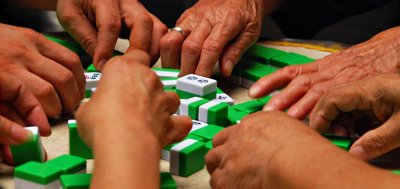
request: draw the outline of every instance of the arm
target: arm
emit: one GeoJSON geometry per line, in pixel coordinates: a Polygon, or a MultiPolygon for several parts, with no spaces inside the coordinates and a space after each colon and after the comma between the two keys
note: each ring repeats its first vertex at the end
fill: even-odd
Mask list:
{"type": "Polygon", "coordinates": [[[392,173],[373,167],[349,154],[333,145],[316,132],[307,127],[303,123],[288,116],[282,112],[260,112],[247,117],[238,125],[229,127],[218,134],[213,140],[213,149],[206,155],[206,162],[207,168],[211,175],[211,186],[217,188],[356,188],[386,188],[398,185],[400,178],[392,173]]]}
{"type": "Polygon", "coordinates": [[[141,51],[133,51],[122,56],[111,59],[105,66],[101,80],[96,91],[90,101],[80,107],[76,115],[80,135],[87,144],[93,147],[95,160],[94,175],[92,183],[93,188],[159,188],[159,161],[161,148],[165,145],[177,140],[184,138],[191,128],[191,121],[188,117],[172,116],[179,106],[179,98],[175,93],[163,92],[161,82],[152,70],[147,67],[150,62],[148,55],[141,51]]]}

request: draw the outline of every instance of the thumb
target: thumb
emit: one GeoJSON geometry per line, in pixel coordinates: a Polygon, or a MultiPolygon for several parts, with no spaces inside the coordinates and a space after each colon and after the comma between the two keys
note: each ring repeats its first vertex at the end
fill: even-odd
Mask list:
{"type": "Polygon", "coordinates": [[[400,146],[400,125],[398,125],[398,119],[393,119],[393,117],[379,127],[375,129],[369,131],[359,138],[351,147],[349,151],[352,154],[364,160],[368,160],[374,158],[392,150],[400,146]]]}

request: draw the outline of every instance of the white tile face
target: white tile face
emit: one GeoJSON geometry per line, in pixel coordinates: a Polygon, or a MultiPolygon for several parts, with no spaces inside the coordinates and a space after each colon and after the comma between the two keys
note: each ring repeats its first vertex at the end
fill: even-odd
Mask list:
{"type": "Polygon", "coordinates": [[[170,151],[168,150],[162,149],[161,152],[161,159],[162,159],[169,162],[170,160],[170,151]]]}
{"type": "Polygon", "coordinates": [[[190,74],[183,77],[179,78],[177,83],[176,88],[180,90],[198,95],[202,95],[202,96],[213,92],[216,91],[217,85],[217,84],[216,80],[196,75],[192,74],[190,74]]]}
{"type": "Polygon", "coordinates": [[[167,71],[153,70],[156,74],[159,77],[174,78],[178,78],[179,74],[179,72],[167,71]]]}
{"type": "Polygon", "coordinates": [[[91,90],[91,88],[93,88],[97,87],[98,82],[99,82],[101,77],[101,73],[97,72],[87,72],[85,73],[84,73],[86,80],[86,85],[85,89],[87,90],[91,90]]]}
{"type": "Polygon", "coordinates": [[[170,87],[171,88],[176,86],[177,82],[177,80],[161,80],[161,81],[163,85],[163,87],[170,87]]]}
{"type": "Polygon", "coordinates": [[[75,124],[76,124],[76,120],[75,119],[71,119],[69,120],[68,121],[68,125],[75,124]]]}
{"type": "Polygon", "coordinates": [[[193,98],[185,99],[181,99],[181,103],[179,109],[179,115],[188,115],[189,108],[189,104],[196,102],[200,100],[202,100],[202,98],[198,97],[191,97],[193,98]]]}
{"type": "Polygon", "coordinates": [[[92,95],[96,92],[97,88],[91,88],[91,95],[92,95]]]}
{"type": "Polygon", "coordinates": [[[28,127],[25,127],[25,129],[30,131],[33,135],[38,135],[39,131],[37,126],[32,126],[28,127]]]}
{"type": "Polygon", "coordinates": [[[190,132],[192,132],[199,129],[204,127],[208,125],[208,124],[203,122],[192,120],[192,128],[190,132]]]}
{"type": "Polygon", "coordinates": [[[234,100],[228,95],[224,93],[220,94],[218,94],[216,95],[216,99],[214,100],[221,102],[225,102],[229,104],[230,105],[234,105],[234,100]]]}
{"type": "Polygon", "coordinates": [[[217,104],[222,103],[215,100],[213,100],[200,106],[199,109],[198,121],[206,123],[208,123],[208,109],[209,109],[214,106],[219,105],[217,104]]]}
{"type": "Polygon", "coordinates": [[[59,180],[54,181],[46,185],[39,184],[25,180],[17,178],[14,178],[15,182],[15,188],[18,189],[59,189],[61,187],[59,181],[59,180]]]}

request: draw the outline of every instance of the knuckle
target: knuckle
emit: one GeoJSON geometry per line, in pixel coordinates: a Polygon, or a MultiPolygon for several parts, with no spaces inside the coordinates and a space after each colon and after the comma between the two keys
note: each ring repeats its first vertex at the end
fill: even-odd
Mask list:
{"type": "Polygon", "coordinates": [[[294,78],[299,75],[299,72],[297,66],[287,66],[281,69],[284,74],[290,76],[288,77],[294,78]]]}
{"type": "Polygon", "coordinates": [[[161,23],[157,22],[154,24],[154,29],[155,31],[160,33],[163,34],[167,33],[168,31],[168,30],[167,26],[161,23]]]}
{"type": "Polygon", "coordinates": [[[73,76],[72,72],[69,71],[65,71],[58,74],[59,81],[61,86],[64,86],[69,85],[75,81],[74,74],[73,76]]]}
{"type": "Polygon", "coordinates": [[[119,19],[115,18],[111,18],[108,22],[103,23],[99,23],[98,28],[104,28],[110,32],[111,33],[118,34],[120,31],[121,27],[121,23],[119,19]]]}
{"type": "Polygon", "coordinates": [[[176,46],[174,47],[181,45],[178,43],[180,43],[179,39],[171,35],[166,34],[161,40],[160,43],[160,47],[163,49],[167,49],[171,47],[172,46],[176,46]]]}
{"type": "Polygon", "coordinates": [[[214,39],[210,39],[206,41],[203,46],[203,50],[209,52],[220,52],[221,48],[221,44],[223,44],[214,39]]]}
{"type": "Polygon", "coordinates": [[[51,84],[47,83],[45,83],[41,85],[37,91],[37,95],[40,97],[44,98],[45,96],[45,98],[49,97],[55,93],[55,89],[54,88],[51,84]]]}
{"type": "Polygon", "coordinates": [[[183,45],[182,48],[186,51],[187,51],[188,54],[199,54],[201,51],[201,46],[200,44],[195,42],[191,40],[186,40],[183,45]]]}
{"type": "Polygon", "coordinates": [[[142,16],[136,18],[137,20],[137,22],[144,24],[146,24],[146,26],[154,26],[154,22],[150,15],[146,14],[145,14],[141,15],[142,16]]]}

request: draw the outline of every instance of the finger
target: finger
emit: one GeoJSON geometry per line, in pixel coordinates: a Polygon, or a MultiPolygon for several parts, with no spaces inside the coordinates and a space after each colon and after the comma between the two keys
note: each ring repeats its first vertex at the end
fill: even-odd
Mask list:
{"type": "Polygon", "coordinates": [[[369,131],[359,138],[351,147],[349,152],[353,154],[362,159],[367,160],[377,157],[396,148],[400,146],[400,140],[399,138],[400,128],[398,124],[400,120],[397,116],[390,119],[381,126],[373,130],[369,131]]]}
{"type": "Polygon", "coordinates": [[[316,105],[310,117],[310,127],[316,130],[321,133],[326,132],[329,128],[333,120],[335,120],[341,111],[344,112],[350,112],[355,110],[361,105],[363,97],[362,93],[358,87],[354,86],[348,87],[334,88],[322,96],[316,105]]]}
{"type": "Polygon", "coordinates": [[[292,80],[300,75],[306,74],[318,71],[318,66],[314,65],[314,63],[310,63],[312,64],[308,64],[296,66],[287,66],[271,74],[260,79],[254,84],[252,86],[249,90],[249,95],[254,98],[259,98],[265,96],[274,91],[285,86],[291,82],[292,80]]]}
{"type": "Polygon", "coordinates": [[[224,144],[227,140],[229,137],[230,132],[231,128],[230,130],[231,127],[235,127],[236,126],[231,126],[230,128],[225,129],[217,134],[213,139],[212,142],[214,148],[224,144]]]}
{"type": "Polygon", "coordinates": [[[214,171],[218,168],[221,162],[222,156],[223,155],[222,151],[222,147],[221,146],[219,147],[215,147],[208,152],[205,157],[205,163],[208,171],[210,175],[212,175],[214,171]]]}
{"type": "Polygon", "coordinates": [[[97,43],[94,52],[93,58],[95,65],[98,65],[98,67],[102,68],[108,59],[112,58],[112,54],[120,32],[121,26],[121,21],[119,5],[118,1],[108,0],[104,0],[97,3],[95,7],[96,24],[98,31],[97,39],[97,43]]]}
{"type": "Polygon", "coordinates": [[[234,67],[240,59],[245,50],[249,48],[250,46],[256,42],[258,36],[254,36],[247,32],[243,32],[245,33],[240,34],[236,40],[233,43],[229,44],[225,47],[220,59],[220,71],[221,69],[223,75],[227,77],[230,76],[234,67]]]}
{"type": "Polygon", "coordinates": [[[227,43],[238,35],[241,30],[240,25],[241,24],[237,24],[237,20],[227,19],[227,21],[215,25],[211,33],[208,37],[203,44],[202,48],[201,55],[198,66],[195,73],[199,75],[206,76],[211,76],[214,66],[218,60],[224,48],[227,43]]]}
{"type": "Polygon", "coordinates": [[[171,118],[172,122],[172,126],[169,130],[166,136],[167,140],[163,145],[173,143],[171,142],[176,142],[180,141],[185,137],[186,137],[189,132],[190,131],[192,126],[192,122],[190,118],[186,116],[172,116],[171,118]]]}
{"type": "MultiPolygon", "coordinates": [[[[0,84],[0,96],[2,100],[9,101],[12,103],[19,113],[19,114],[15,112],[11,107],[9,116],[15,120],[20,120],[20,114],[24,118],[25,122],[29,125],[34,125],[38,126],[42,135],[47,136],[51,134],[51,130],[45,113],[42,107],[39,102],[30,90],[18,80],[12,76],[7,76],[1,75],[0,78],[3,84],[0,84]]],[[[4,109],[4,103],[0,106],[2,106],[4,109]]]]}
{"type": "Polygon", "coordinates": [[[22,82],[29,88],[39,101],[47,116],[50,117],[54,117],[60,114],[62,109],[61,102],[53,86],[49,83],[38,76],[33,74],[32,73],[23,71],[24,72],[19,72],[15,73],[22,82]]]}
{"type": "Polygon", "coordinates": [[[153,64],[157,62],[155,61],[158,61],[160,54],[160,43],[161,39],[168,31],[168,29],[158,18],[153,15],[151,15],[152,18],[154,23],[152,35],[152,38],[151,45],[149,53],[151,58],[151,63],[153,64]]]}
{"type": "MultiPolygon", "coordinates": [[[[62,25],[80,44],[86,51],[86,52],[92,56],[94,55],[95,50],[97,43],[97,30],[88,19],[86,15],[80,7],[74,3],[66,3],[64,4],[60,4],[57,6],[64,6],[63,11],[57,11],[57,16],[60,21],[62,25]]],[[[98,70],[101,70],[103,65],[98,64],[98,62],[94,62],[94,64],[98,70]]]]}
{"type": "Polygon", "coordinates": [[[293,105],[290,107],[287,113],[291,116],[298,119],[304,119],[306,115],[310,113],[312,109],[324,92],[328,90],[330,88],[336,85],[338,82],[334,80],[332,81],[333,80],[329,81],[318,83],[311,87],[303,97],[293,105]]]}
{"type": "MultiPolygon", "coordinates": [[[[211,188],[222,188],[227,187],[223,185],[224,179],[226,175],[226,173],[224,173],[224,172],[221,168],[217,168],[213,171],[212,175],[210,172],[211,177],[210,178],[210,182],[209,180],[211,188]]],[[[232,187],[228,187],[226,188],[230,188],[232,187]]]]}
{"type": "Polygon", "coordinates": [[[134,49],[145,50],[143,51],[149,52],[151,46],[152,40],[152,36],[153,26],[154,24],[152,19],[150,15],[146,13],[144,14],[138,14],[141,12],[132,12],[131,10],[132,15],[127,16],[130,18],[126,18],[125,21],[129,29],[131,29],[130,38],[129,36],[130,46],[128,52],[134,49]]]}
{"type": "Polygon", "coordinates": [[[0,142],[7,145],[12,144],[17,144],[25,142],[29,140],[33,137],[32,133],[24,129],[24,127],[14,122],[9,120],[6,118],[2,116],[0,116],[0,142]]]}
{"type": "Polygon", "coordinates": [[[168,100],[166,101],[168,102],[167,109],[170,114],[174,114],[177,110],[179,107],[180,103],[180,99],[178,95],[176,94],[178,93],[172,92],[165,92],[166,95],[168,100]]]}
{"type": "Polygon", "coordinates": [[[55,62],[49,59],[44,57],[39,56],[35,59],[39,62],[30,65],[30,71],[40,77],[44,80],[48,82],[54,87],[57,92],[58,96],[61,101],[64,112],[72,112],[76,108],[79,103],[81,99],[81,93],[79,88],[78,83],[74,75],[70,70],[55,62]]]}
{"type": "Polygon", "coordinates": [[[193,30],[187,38],[183,43],[182,47],[181,62],[181,75],[186,75],[192,73],[194,73],[197,67],[200,56],[202,50],[202,46],[204,42],[207,38],[212,30],[212,27],[210,23],[206,20],[202,20],[193,30]]]}
{"type": "Polygon", "coordinates": [[[162,67],[169,68],[175,68],[179,69],[180,54],[181,52],[182,44],[185,38],[184,37],[181,33],[171,30],[163,36],[160,42],[160,51],[162,67]]]}
{"type": "Polygon", "coordinates": [[[264,111],[275,110],[284,110],[289,107],[296,102],[305,95],[310,88],[316,83],[325,81],[329,79],[329,76],[324,75],[319,73],[313,73],[315,74],[304,75],[300,77],[298,77],[294,80],[286,87],[279,93],[273,96],[271,99],[263,109],[264,111]]]}
{"type": "Polygon", "coordinates": [[[84,72],[79,56],[63,46],[56,43],[43,37],[41,42],[40,43],[39,52],[46,57],[52,60],[65,67],[73,73],[79,89],[81,97],[82,98],[84,97],[85,89],[85,77],[83,73],[84,72]]]}
{"type": "Polygon", "coordinates": [[[10,120],[20,125],[24,126],[27,124],[20,114],[20,112],[19,114],[15,108],[15,104],[14,106],[11,102],[7,102],[5,101],[0,103],[0,115],[1,115],[10,120]]]}

